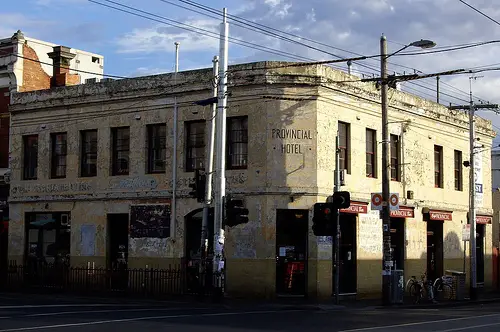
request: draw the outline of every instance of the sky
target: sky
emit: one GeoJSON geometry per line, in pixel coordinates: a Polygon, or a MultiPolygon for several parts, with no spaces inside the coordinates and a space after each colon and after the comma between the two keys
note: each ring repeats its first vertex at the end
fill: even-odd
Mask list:
{"type": "MultiPolygon", "coordinates": [[[[454,46],[487,41],[500,40],[500,25],[475,11],[458,0],[208,0],[131,0],[95,1],[132,12],[136,9],[141,10],[140,17],[85,0],[16,0],[3,3],[0,15],[0,37],[9,37],[20,28],[27,36],[103,55],[105,59],[105,73],[110,75],[137,76],[174,71],[174,41],[180,42],[179,71],[210,67],[213,56],[217,55],[219,47],[218,35],[222,8],[226,7],[229,15],[255,22],[271,32],[286,37],[281,39],[257,31],[243,21],[230,23],[230,39],[229,64],[266,60],[315,61],[379,54],[379,42],[381,34],[387,35],[389,54],[416,40],[429,39],[436,43],[435,51],[454,46]],[[212,7],[220,13],[210,13],[196,6],[212,7]],[[187,30],[172,26],[174,21],[186,24],[187,30]]],[[[456,69],[484,68],[500,66],[500,42],[448,52],[414,55],[403,55],[422,51],[411,47],[389,59],[389,73],[433,73],[456,69]]],[[[469,102],[470,74],[440,77],[440,102],[444,104],[463,105],[469,102]]],[[[487,71],[476,74],[477,78],[472,81],[472,91],[476,102],[500,103],[500,71],[487,71]]],[[[429,78],[403,83],[402,90],[436,101],[436,78],[429,78]]],[[[500,6],[493,4],[498,0],[465,0],[473,6],[500,23],[500,6]]],[[[378,75],[380,60],[372,59],[353,63],[352,71],[360,76],[378,75]]],[[[500,130],[500,116],[491,111],[480,111],[480,116],[491,119],[496,130],[500,130]]],[[[338,68],[347,69],[343,63],[338,68]]]]}

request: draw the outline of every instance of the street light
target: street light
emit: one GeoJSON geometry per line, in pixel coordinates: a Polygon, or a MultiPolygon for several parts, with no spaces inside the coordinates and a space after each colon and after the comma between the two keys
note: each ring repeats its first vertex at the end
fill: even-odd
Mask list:
{"type": "Polygon", "coordinates": [[[383,305],[391,304],[391,249],[390,226],[390,209],[389,205],[390,187],[390,146],[388,126],[388,116],[387,93],[388,89],[387,72],[387,59],[409,47],[417,47],[426,49],[434,47],[437,44],[429,40],[419,40],[407,45],[395,52],[387,56],[387,39],[383,34],[380,39],[381,61],[381,96],[382,118],[382,210],[383,232],[383,283],[382,287],[383,299],[383,305]]]}

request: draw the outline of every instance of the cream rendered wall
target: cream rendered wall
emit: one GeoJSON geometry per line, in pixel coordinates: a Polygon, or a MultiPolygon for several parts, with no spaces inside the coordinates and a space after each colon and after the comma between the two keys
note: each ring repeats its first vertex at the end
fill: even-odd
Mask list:
{"type": "MultiPolygon", "coordinates": [[[[308,290],[311,295],[329,297],[331,293],[331,246],[314,236],[310,228],[313,203],[324,202],[333,190],[333,173],[335,166],[335,138],[338,120],[351,123],[351,174],[347,175],[345,190],[351,191],[353,200],[369,202],[371,192],[381,192],[380,143],[378,153],[378,178],[365,178],[365,127],[376,130],[381,141],[380,96],[375,87],[342,83],[324,83],[327,79],[336,82],[353,78],[325,67],[289,68],[279,71],[283,76],[258,77],[259,72],[250,84],[246,73],[241,80],[234,76],[227,116],[249,115],[249,162],[247,170],[230,170],[226,172],[228,193],[243,195],[250,214],[248,224],[235,227],[226,232],[228,290],[233,293],[251,291],[268,297],[275,292],[276,248],[276,209],[309,209],[308,254],[308,290]],[[310,130],[311,139],[284,139],[273,136],[273,130],[310,130]],[[300,147],[300,154],[281,152],[282,144],[290,144],[293,149],[300,147]],[[292,100],[261,99],[265,95],[285,97],[292,100]],[[323,83],[318,84],[316,77],[322,77],[323,83]],[[294,82],[285,77],[292,73],[294,82]]],[[[22,94],[13,109],[13,172],[11,188],[22,186],[31,181],[21,181],[22,149],[22,134],[35,133],[40,134],[39,167],[39,185],[87,182],[92,189],[75,192],[65,192],[66,196],[76,195],[81,202],[71,205],[55,202],[61,198],[51,194],[12,191],[11,209],[15,212],[10,240],[12,259],[22,255],[24,239],[24,212],[42,209],[45,205],[34,200],[49,202],[49,209],[71,209],[76,227],[85,221],[83,210],[92,209],[98,216],[97,225],[103,225],[106,211],[122,211],[142,197],[168,202],[171,195],[171,159],[167,157],[166,173],[159,175],[145,175],[145,124],[165,122],[169,134],[172,129],[172,99],[163,97],[174,89],[161,86],[168,78],[152,77],[151,81],[135,80],[66,88],[63,95],[50,91],[22,94]],[[49,179],[49,151],[48,140],[50,132],[69,131],[68,164],[79,165],[78,130],[99,129],[98,174],[96,178],[81,179],[77,177],[77,168],[69,168],[67,179],[49,179]],[[131,176],[109,177],[110,127],[131,125],[131,176]],[[120,181],[156,181],[156,188],[116,189],[120,181]],[[89,95],[82,95],[84,87],[89,95]]],[[[444,107],[392,90],[389,95],[392,107],[390,113],[390,132],[399,135],[403,132],[404,175],[402,183],[391,182],[391,192],[400,192],[401,204],[415,207],[415,218],[406,219],[406,253],[405,276],[420,275],[426,267],[426,223],[422,221],[422,207],[454,210],[453,221],[445,223],[445,235],[461,237],[461,228],[466,219],[467,195],[467,169],[464,169],[464,192],[454,192],[453,187],[453,148],[463,150],[463,159],[467,160],[468,147],[465,117],[450,114],[444,107]],[[433,147],[434,143],[443,145],[445,153],[445,189],[433,188],[433,147]],[[404,200],[407,189],[415,192],[415,200],[404,200]],[[450,124],[436,127],[441,120],[450,124]],[[406,126],[402,120],[412,120],[406,126]]],[[[178,88],[180,109],[179,126],[178,172],[179,196],[176,219],[176,237],[168,239],[158,248],[149,248],[140,243],[130,243],[135,267],[162,266],[184,255],[184,216],[202,205],[187,197],[189,180],[194,174],[184,172],[184,121],[209,118],[209,107],[191,106],[193,101],[211,97],[211,92],[206,82],[208,70],[179,73],[179,82],[195,81],[185,88],[178,88]]],[[[375,211],[357,217],[358,269],[358,294],[377,294],[381,288],[381,222],[375,211]]],[[[461,245],[453,241],[445,246],[445,268],[460,266],[461,245]]],[[[483,211],[488,212],[491,183],[486,165],[483,169],[485,190],[483,211]]],[[[479,119],[479,132],[487,147],[491,145],[491,134],[484,129],[489,124],[479,119]]],[[[173,149],[172,140],[167,139],[167,156],[171,156],[173,149]]],[[[72,248],[72,256],[79,257],[78,241],[72,248]]],[[[487,165],[489,158],[483,157],[483,164],[487,165]]],[[[100,246],[96,253],[103,254],[100,246]]]]}
{"type": "MultiPolygon", "coordinates": [[[[462,151],[462,160],[468,160],[469,146],[466,118],[463,114],[454,115],[442,106],[390,89],[389,96],[389,134],[402,135],[402,182],[391,181],[390,191],[399,193],[401,205],[415,207],[415,217],[406,219],[406,250],[405,279],[412,275],[420,276],[426,270],[426,258],[427,228],[422,216],[422,207],[453,212],[453,221],[444,221],[444,269],[462,270],[463,258],[462,226],[467,223],[468,199],[468,168],[463,167],[463,191],[454,191],[454,149],[462,151]],[[444,157],[444,188],[434,188],[434,145],[443,145],[444,157]],[[410,200],[405,198],[407,189],[414,191],[414,199],[410,200]]],[[[358,88],[345,89],[346,84],[339,83],[334,89],[321,89],[318,104],[318,153],[322,159],[318,161],[318,179],[321,179],[321,191],[331,192],[333,188],[333,180],[332,173],[335,165],[334,144],[338,121],[350,123],[350,174],[346,174],[346,186],[341,189],[351,192],[351,200],[365,201],[370,199],[370,193],[381,192],[381,144],[380,96],[376,89],[358,88]],[[378,138],[377,165],[378,178],[367,178],[365,174],[365,128],[376,129],[378,138]]],[[[366,215],[360,214],[357,221],[358,239],[358,292],[368,292],[380,291],[382,248],[375,249],[377,241],[382,242],[381,222],[376,212],[366,215]],[[374,243],[375,248],[365,243],[368,235],[377,229],[381,230],[378,237],[370,238],[370,243],[374,243]],[[365,245],[372,251],[364,250],[365,245]]],[[[482,206],[478,206],[478,214],[491,214],[491,186],[490,159],[487,152],[491,145],[492,135],[479,127],[479,137],[486,151],[482,155],[484,194],[482,206]]],[[[491,225],[487,225],[485,273],[486,285],[491,283],[491,225]]],[[[326,76],[335,81],[348,80],[345,75],[331,71],[326,76]]],[[[484,122],[479,121],[479,126],[485,126],[484,122]]]]}

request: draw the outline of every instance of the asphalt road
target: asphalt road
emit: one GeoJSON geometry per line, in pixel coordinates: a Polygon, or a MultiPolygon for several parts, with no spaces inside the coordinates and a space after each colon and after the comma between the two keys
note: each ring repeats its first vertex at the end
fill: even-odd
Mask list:
{"type": "Polygon", "coordinates": [[[208,303],[156,302],[140,302],[109,300],[87,300],[51,297],[34,297],[19,295],[0,295],[0,332],[17,331],[59,331],[64,332],[93,331],[97,332],[176,331],[190,332],[201,331],[207,332],[242,331],[327,331],[331,332],[382,331],[396,332],[433,331],[445,332],[460,331],[470,331],[487,332],[500,330],[500,304],[490,304],[453,308],[427,309],[402,309],[352,308],[324,307],[320,310],[313,310],[307,307],[288,307],[277,305],[216,305],[208,303]]]}

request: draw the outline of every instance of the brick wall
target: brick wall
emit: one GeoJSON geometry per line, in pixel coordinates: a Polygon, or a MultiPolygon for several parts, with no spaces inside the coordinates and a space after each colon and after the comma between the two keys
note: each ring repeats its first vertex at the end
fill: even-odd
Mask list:
{"type": "Polygon", "coordinates": [[[19,88],[20,93],[21,92],[33,91],[37,90],[50,89],[50,76],[42,69],[41,65],[38,61],[39,59],[34,49],[24,43],[23,48],[23,53],[25,58],[27,58],[23,60],[23,86],[19,88]],[[32,61],[28,59],[32,59],[37,61],[32,61]]]}
{"type": "Polygon", "coordinates": [[[9,152],[9,110],[8,110],[10,98],[8,94],[10,88],[0,88],[0,168],[8,168],[9,152]]]}
{"type": "Polygon", "coordinates": [[[80,75],[76,74],[70,74],[66,72],[59,74],[52,78],[52,82],[53,86],[68,86],[80,84],[80,75]]]}

